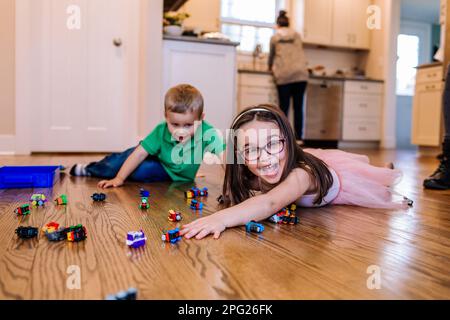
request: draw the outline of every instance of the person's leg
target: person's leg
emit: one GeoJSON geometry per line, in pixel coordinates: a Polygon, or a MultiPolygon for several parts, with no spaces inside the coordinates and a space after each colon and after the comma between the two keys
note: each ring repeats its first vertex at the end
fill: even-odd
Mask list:
{"type": "Polygon", "coordinates": [[[439,166],[435,172],[431,176],[424,180],[423,184],[425,188],[432,189],[436,189],[443,190],[450,189],[450,64],[447,68],[447,72],[445,82],[445,86],[443,96],[443,109],[445,129],[443,147],[443,153],[441,161],[439,166]]]}
{"type": "Polygon", "coordinates": [[[288,85],[278,85],[277,87],[279,102],[279,106],[286,116],[288,116],[288,114],[290,103],[290,84],[286,84],[288,85]]]}
{"type": "Polygon", "coordinates": [[[123,164],[131,153],[135,150],[136,147],[132,147],[123,152],[119,153],[113,153],[107,156],[101,160],[96,162],[92,162],[85,166],[81,174],[77,174],[77,167],[81,166],[83,165],[76,165],[72,168],[71,173],[72,175],[81,176],[91,176],[106,179],[111,179],[115,177],[123,164]]]}
{"type": "Polygon", "coordinates": [[[158,158],[153,156],[148,156],[129,177],[127,180],[143,182],[148,183],[153,182],[170,181],[171,179],[167,172],[161,164],[158,158]]]}
{"type": "Polygon", "coordinates": [[[302,140],[303,136],[303,126],[304,104],[304,94],[306,89],[307,83],[306,81],[304,81],[293,84],[292,89],[293,102],[294,110],[294,124],[296,135],[298,140],[302,140]]]}

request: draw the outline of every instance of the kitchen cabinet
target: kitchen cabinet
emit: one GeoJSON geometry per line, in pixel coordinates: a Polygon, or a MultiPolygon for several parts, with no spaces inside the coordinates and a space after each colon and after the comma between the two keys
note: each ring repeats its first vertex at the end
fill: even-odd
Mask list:
{"type": "MultiPolygon", "coordinates": [[[[306,92],[305,107],[304,140],[353,141],[363,142],[368,141],[379,141],[381,137],[381,119],[383,95],[383,83],[376,81],[368,81],[341,79],[316,78],[310,78],[306,92]]],[[[278,105],[278,98],[275,84],[270,73],[240,70],[238,84],[238,112],[250,106],[262,103],[269,103],[278,105]]]]}
{"type": "Polygon", "coordinates": [[[336,46],[355,48],[368,49],[370,44],[369,42],[370,36],[369,30],[366,25],[367,14],[366,13],[367,8],[370,4],[370,0],[334,0],[333,11],[333,25],[332,44],[336,46]]]}
{"type": "Polygon", "coordinates": [[[355,49],[369,49],[370,45],[370,32],[366,25],[367,15],[366,10],[370,4],[370,0],[296,0],[293,5],[296,18],[296,28],[303,36],[304,42],[307,43],[350,48],[355,49]]]}
{"type": "Polygon", "coordinates": [[[383,84],[378,82],[356,81],[346,81],[344,87],[342,133],[342,139],[345,141],[377,141],[381,139],[381,114],[383,91],[383,84]]]}
{"type": "Polygon", "coordinates": [[[268,103],[278,105],[278,96],[275,83],[271,74],[269,73],[239,73],[238,86],[238,113],[247,107],[263,103],[268,103]]]}
{"type": "Polygon", "coordinates": [[[299,30],[303,36],[304,43],[305,42],[320,44],[330,44],[332,35],[333,0],[306,0],[298,5],[301,9],[296,13],[300,15],[299,19],[304,19],[303,30],[299,30]]]}
{"type": "Polygon", "coordinates": [[[412,130],[411,139],[413,144],[424,146],[439,146],[442,138],[442,114],[443,70],[442,65],[428,68],[419,68],[416,77],[416,86],[413,101],[412,130]]]}

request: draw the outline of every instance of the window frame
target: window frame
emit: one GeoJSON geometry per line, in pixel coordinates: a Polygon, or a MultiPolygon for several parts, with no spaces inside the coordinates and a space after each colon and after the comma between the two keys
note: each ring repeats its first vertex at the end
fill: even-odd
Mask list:
{"type": "MultiPolygon", "coordinates": [[[[222,2],[225,0],[220,0],[220,16],[219,20],[220,26],[220,30],[222,30],[223,24],[234,25],[240,26],[242,31],[242,27],[247,26],[258,28],[264,28],[275,29],[276,25],[276,20],[274,23],[260,22],[256,21],[233,18],[223,17],[222,14],[222,2]]],[[[272,0],[275,1],[275,17],[277,16],[279,11],[283,9],[285,10],[290,7],[290,0],[272,0]]],[[[242,53],[250,53],[253,51],[242,50],[239,45],[238,51],[242,53]]],[[[242,0],[240,1],[246,1],[242,0]]]]}

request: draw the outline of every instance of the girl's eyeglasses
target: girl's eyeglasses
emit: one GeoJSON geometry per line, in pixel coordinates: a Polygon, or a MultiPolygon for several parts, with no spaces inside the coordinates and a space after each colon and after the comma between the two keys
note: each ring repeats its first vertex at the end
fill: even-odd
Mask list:
{"type": "Polygon", "coordinates": [[[283,151],[285,143],[285,139],[274,139],[267,143],[263,148],[255,147],[246,147],[244,150],[240,151],[240,152],[247,162],[248,161],[258,161],[261,156],[261,150],[265,150],[267,154],[271,155],[275,155],[280,153],[283,151]]]}

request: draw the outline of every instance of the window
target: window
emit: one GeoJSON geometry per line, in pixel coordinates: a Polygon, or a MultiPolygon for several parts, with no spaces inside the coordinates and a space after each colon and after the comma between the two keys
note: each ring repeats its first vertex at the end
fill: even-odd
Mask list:
{"type": "Polygon", "coordinates": [[[221,0],[221,26],[222,32],[234,41],[240,42],[239,50],[244,51],[253,51],[257,44],[261,44],[264,52],[269,52],[270,37],[274,34],[274,27],[279,10],[285,8],[286,4],[286,0],[221,0]]]}
{"type": "Polygon", "coordinates": [[[416,67],[419,63],[419,36],[414,35],[399,34],[397,42],[397,52],[398,56],[397,65],[397,95],[406,95],[410,96],[414,95],[415,80],[416,74],[416,67]]]}

